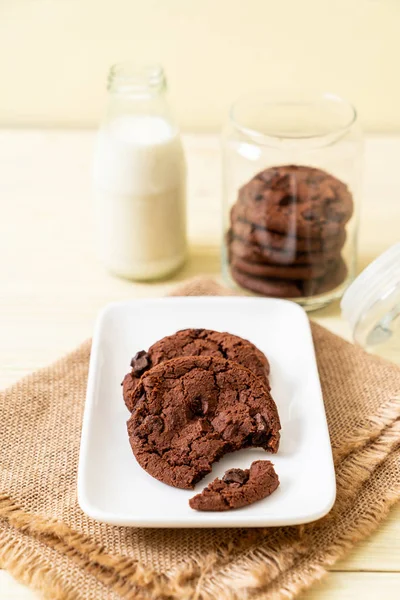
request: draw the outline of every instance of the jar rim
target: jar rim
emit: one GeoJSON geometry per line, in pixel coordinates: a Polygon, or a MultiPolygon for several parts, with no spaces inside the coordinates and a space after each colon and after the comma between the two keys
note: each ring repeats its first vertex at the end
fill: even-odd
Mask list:
{"type": "Polygon", "coordinates": [[[304,92],[278,91],[264,91],[252,92],[242,95],[232,104],[229,113],[229,119],[233,127],[243,135],[263,145],[280,145],[284,143],[307,143],[313,145],[329,145],[346,134],[357,120],[357,111],[352,104],[338,95],[330,92],[324,92],[313,94],[304,92]],[[300,129],[300,119],[296,116],[296,112],[305,120],[304,129],[300,129]],[[254,126],[258,118],[261,126],[254,126]],[[331,123],[327,122],[330,116],[332,119],[331,123]],[[246,107],[249,112],[246,116],[246,107]]]}

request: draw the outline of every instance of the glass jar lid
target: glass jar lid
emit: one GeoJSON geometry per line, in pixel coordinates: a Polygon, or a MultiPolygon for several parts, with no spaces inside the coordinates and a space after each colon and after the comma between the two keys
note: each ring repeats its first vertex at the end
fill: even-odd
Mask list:
{"type": "Polygon", "coordinates": [[[391,247],[374,261],[361,273],[347,290],[344,295],[341,302],[342,313],[352,328],[355,341],[360,345],[366,348],[371,348],[388,342],[396,334],[400,334],[400,242],[391,247]]]}

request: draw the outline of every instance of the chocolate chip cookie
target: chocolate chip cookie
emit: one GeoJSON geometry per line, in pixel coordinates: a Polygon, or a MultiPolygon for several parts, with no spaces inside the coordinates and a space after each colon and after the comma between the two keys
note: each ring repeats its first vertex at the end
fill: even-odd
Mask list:
{"type": "Polygon", "coordinates": [[[150,347],[148,352],[142,351],[136,354],[131,361],[132,372],[126,375],[123,381],[123,395],[126,406],[131,412],[133,408],[132,398],[135,387],[141,376],[152,367],[168,360],[182,356],[214,356],[232,360],[246,367],[263,380],[268,387],[269,363],[264,354],[251,342],[240,337],[224,332],[223,333],[205,329],[185,329],[174,334],[163,338],[150,347]]]}
{"type": "Polygon", "coordinates": [[[231,265],[230,271],[233,279],[242,287],[265,296],[295,299],[325,293],[340,285],[345,279],[347,275],[347,268],[343,260],[339,258],[322,277],[315,279],[294,280],[290,279],[281,279],[269,277],[264,277],[244,272],[236,266],[231,265]]]}
{"type": "Polygon", "coordinates": [[[274,469],[273,464],[269,461],[259,460],[252,463],[249,469],[244,470],[236,468],[228,470],[225,474],[222,479],[216,479],[212,482],[200,493],[189,500],[190,507],[196,510],[203,511],[224,511],[244,507],[265,498],[275,491],[279,485],[279,479],[274,469]]]}
{"type": "Polygon", "coordinates": [[[301,298],[303,294],[301,285],[298,285],[296,281],[288,281],[284,280],[263,278],[250,275],[243,272],[231,265],[230,271],[233,279],[243,288],[264,296],[279,298],[287,298],[294,299],[301,298]]]}
{"type": "Polygon", "coordinates": [[[231,258],[231,267],[239,270],[246,274],[281,279],[292,280],[315,279],[323,276],[330,267],[330,263],[323,264],[301,265],[303,264],[285,265],[276,265],[265,263],[255,262],[238,258],[231,258]]]}
{"type": "Polygon", "coordinates": [[[236,204],[234,204],[231,210],[231,230],[234,236],[250,244],[265,248],[270,251],[275,251],[274,255],[279,260],[280,253],[285,254],[287,253],[292,254],[300,252],[308,252],[306,253],[333,251],[340,252],[346,240],[346,230],[342,228],[332,236],[327,235],[318,238],[302,237],[295,235],[284,234],[269,230],[261,225],[249,222],[240,218],[236,204]]]}
{"type": "Polygon", "coordinates": [[[154,367],[142,376],[133,393],[132,400],[134,408],[127,425],[131,447],[138,462],[150,475],[169,485],[189,490],[211,470],[213,463],[229,452],[249,447],[260,447],[271,452],[278,452],[280,423],[276,405],[263,381],[246,368],[232,361],[216,357],[190,356],[166,361],[154,367]]]}
{"type": "Polygon", "coordinates": [[[327,261],[335,260],[338,255],[337,249],[328,250],[316,252],[299,252],[279,251],[250,243],[233,235],[228,242],[228,249],[231,256],[244,260],[274,266],[285,265],[289,266],[304,265],[325,265],[327,261]]]}
{"type": "Polygon", "coordinates": [[[277,167],[269,168],[259,173],[240,189],[235,209],[237,216],[241,219],[251,223],[255,223],[265,229],[287,235],[305,238],[320,238],[337,235],[353,214],[353,200],[350,192],[346,185],[335,177],[322,170],[305,166],[288,165],[277,167]]]}

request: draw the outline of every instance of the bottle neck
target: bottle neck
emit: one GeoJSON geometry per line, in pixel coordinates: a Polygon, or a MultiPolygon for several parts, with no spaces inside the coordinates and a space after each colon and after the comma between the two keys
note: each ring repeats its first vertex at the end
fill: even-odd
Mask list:
{"type": "Polygon", "coordinates": [[[113,95],[133,99],[141,100],[147,98],[155,98],[164,95],[166,88],[166,81],[164,71],[162,67],[158,65],[138,67],[129,63],[120,63],[113,66],[110,70],[108,80],[108,91],[113,95]]]}
{"type": "Polygon", "coordinates": [[[166,81],[164,72],[161,66],[151,66],[139,68],[130,64],[121,63],[113,66],[110,71],[108,81],[109,101],[105,120],[112,120],[118,117],[129,115],[134,116],[150,116],[159,117],[168,122],[170,126],[176,128],[175,124],[170,112],[166,97],[166,81]]]}

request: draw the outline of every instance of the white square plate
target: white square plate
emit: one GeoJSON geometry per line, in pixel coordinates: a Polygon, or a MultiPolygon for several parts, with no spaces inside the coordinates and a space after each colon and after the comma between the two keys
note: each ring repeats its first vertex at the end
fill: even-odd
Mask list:
{"type": "Polygon", "coordinates": [[[78,500],[83,511],[97,520],[116,525],[151,527],[239,527],[292,525],[312,521],[325,515],[334,504],[336,488],[331,448],[309,323],[304,310],[294,303],[278,299],[207,297],[170,298],[139,300],[108,305],[99,316],[93,340],[82,434],[78,481],[78,500]],[[129,416],[122,399],[121,381],[128,370],[131,358],[138,350],[146,349],[157,340],[184,328],[205,328],[231,332],[250,340],[266,354],[270,362],[272,394],[277,404],[282,425],[280,450],[276,456],[259,449],[247,449],[227,455],[214,465],[213,472],[196,485],[195,491],[180,490],[166,485],[154,479],[140,467],[131,451],[125,424],[129,416]],[[244,508],[220,513],[193,511],[187,501],[216,477],[221,477],[227,469],[234,467],[247,468],[256,459],[272,459],[280,479],[280,486],[269,498],[244,508]]]}

